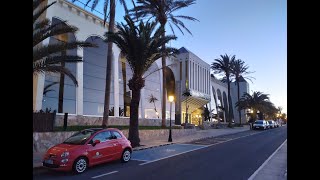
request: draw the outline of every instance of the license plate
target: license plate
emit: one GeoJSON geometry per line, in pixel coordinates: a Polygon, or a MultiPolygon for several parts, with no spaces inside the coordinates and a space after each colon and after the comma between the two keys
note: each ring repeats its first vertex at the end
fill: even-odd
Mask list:
{"type": "Polygon", "coordinates": [[[49,160],[51,159],[43,161],[48,164],[53,164],[53,160],[49,160]]]}

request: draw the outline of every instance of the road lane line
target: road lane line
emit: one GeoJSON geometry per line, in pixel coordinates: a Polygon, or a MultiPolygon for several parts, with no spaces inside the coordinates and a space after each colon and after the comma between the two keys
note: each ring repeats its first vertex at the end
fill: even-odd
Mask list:
{"type": "Polygon", "coordinates": [[[96,179],[94,178],[97,178],[108,175],[119,172],[117,171],[114,171],[107,173],[96,176],[90,178],[96,179]]]}
{"type": "Polygon", "coordinates": [[[138,159],[134,158],[131,158],[131,160],[142,161],[146,162],[147,160],[138,159]]]}
{"type": "MultiPolygon", "coordinates": [[[[259,134],[259,133],[255,133],[253,134],[251,134],[239,137],[232,139],[231,139],[224,141],[219,142],[214,144],[208,145],[198,145],[203,147],[183,152],[169,156],[165,157],[150,161],[140,164],[138,165],[143,165],[151,163],[165,159],[169,158],[183,154],[197,150],[209,147],[223,143],[234,140],[241,138],[242,138],[254,135],[255,134],[259,134]]],[[[193,145],[195,144],[191,144],[189,145],[193,145]]],[[[261,133],[263,132],[259,132],[261,133]]]]}
{"type": "Polygon", "coordinates": [[[270,160],[279,150],[287,141],[287,139],[272,153],[274,154],[271,154],[267,160],[252,174],[248,179],[249,180],[253,180],[253,179],[258,173],[270,160]]]}
{"type": "Polygon", "coordinates": [[[180,145],[184,145],[191,146],[189,145],[197,146],[201,146],[202,147],[207,145],[195,144],[189,144],[185,143],[183,144],[177,144],[180,145]]]}
{"type": "Polygon", "coordinates": [[[172,157],[186,153],[190,152],[204,148],[208,147],[203,145],[203,147],[201,147],[191,150],[187,151],[172,155],[165,157],[150,161],[140,164],[138,165],[143,165],[158,161],[172,157]]]}

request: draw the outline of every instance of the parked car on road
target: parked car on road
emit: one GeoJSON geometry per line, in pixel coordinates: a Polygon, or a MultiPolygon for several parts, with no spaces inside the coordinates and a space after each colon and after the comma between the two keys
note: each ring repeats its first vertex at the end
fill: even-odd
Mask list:
{"type": "Polygon", "coordinates": [[[45,154],[43,160],[43,166],[47,168],[64,171],[70,171],[72,170],[76,173],[82,173],[89,167],[99,164],[115,160],[121,159],[122,162],[128,162],[131,158],[132,149],[130,141],[126,138],[120,130],[113,128],[101,129],[103,128],[92,128],[80,131],[76,133],[67,139],[62,143],[54,146],[49,149],[45,154]]]}
{"type": "Polygon", "coordinates": [[[253,125],[253,129],[264,129],[262,130],[268,129],[268,126],[267,121],[263,120],[256,120],[253,125]]]}
{"type": "Polygon", "coordinates": [[[275,127],[279,127],[279,123],[277,121],[273,121],[275,122],[275,127]]]}
{"type": "Polygon", "coordinates": [[[271,128],[275,128],[276,127],[275,123],[276,122],[272,120],[268,120],[269,126],[271,128]]]}
{"type": "Polygon", "coordinates": [[[270,129],[270,125],[268,121],[264,121],[266,122],[266,125],[267,129],[270,129]]]}

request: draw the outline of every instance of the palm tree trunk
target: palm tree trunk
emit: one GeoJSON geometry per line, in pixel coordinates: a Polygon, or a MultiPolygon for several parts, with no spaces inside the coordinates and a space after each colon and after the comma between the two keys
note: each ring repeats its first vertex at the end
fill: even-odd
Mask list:
{"type": "MultiPolygon", "coordinates": [[[[240,97],[240,91],[239,82],[237,79],[236,83],[237,81],[237,89],[238,101],[239,103],[240,97]]],[[[238,110],[239,116],[239,123],[241,126],[241,120],[242,122],[241,117],[241,110],[240,109],[238,110]]]]}
{"type": "Polygon", "coordinates": [[[231,108],[232,108],[230,104],[231,104],[231,100],[230,87],[230,81],[229,74],[227,74],[227,80],[228,94],[228,117],[227,115],[228,119],[227,118],[228,122],[228,126],[231,127],[232,127],[232,123],[231,118],[232,120],[231,113],[231,108]]]}
{"type": "MultiPolygon", "coordinates": [[[[166,127],[166,97],[167,99],[166,90],[166,71],[164,67],[166,66],[166,60],[165,56],[162,56],[162,67],[163,77],[162,96],[162,126],[163,128],[166,127]]],[[[165,29],[165,26],[161,24],[161,28],[165,29]]],[[[162,35],[163,37],[165,36],[165,32],[164,30],[162,35]]],[[[165,49],[165,45],[164,46],[163,44],[162,49],[165,49]]]]}
{"type": "Polygon", "coordinates": [[[136,147],[140,145],[139,130],[138,115],[140,114],[138,113],[139,107],[139,103],[141,94],[141,90],[132,90],[132,99],[130,105],[130,118],[129,135],[128,140],[130,140],[132,147],[136,147]]]}
{"type": "Polygon", "coordinates": [[[135,75],[133,75],[133,78],[129,80],[129,87],[132,91],[132,98],[130,104],[130,116],[129,135],[128,140],[130,140],[132,147],[135,147],[140,146],[139,129],[138,117],[139,115],[139,105],[141,94],[141,90],[144,86],[144,80],[140,77],[135,77],[135,75]]]}
{"type": "MultiPolygon", "coordinates": [[[[59,93],[58,106],[58,113],[63,113],[63,103],[64,91],[64,87],[65,75],[62,73],[60,73],[59,89],[59,93]]],[[[61,66],[64,67],[65,67],[65,62],[61,62],[61,66]]],[[[62,53],[62,57],[64,55],[66,55],[66,51],[63,51],[62,53]]]]}
{"type": "MultiPolygon", "coordinates": [[[[106,128],[108,124],[109,110],[110,100],[110,96],[111,78],[112,64],[113,52],[112,47],[113,49],[113,44],[112,42],[108,42],[107,59],[106,77],[105,92],[104,111],[102,125],[103,128],[106,128]]],[[[113,32],[114,31],[115,17],[115,0],[110,0],[110,17],[108,30],[109,32],[113,32]]]]}

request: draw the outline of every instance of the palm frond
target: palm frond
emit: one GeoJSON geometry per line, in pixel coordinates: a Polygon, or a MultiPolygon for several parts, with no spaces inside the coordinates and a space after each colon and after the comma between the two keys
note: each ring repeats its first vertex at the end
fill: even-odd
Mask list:
{"type": "Polygon", "coordinates": [[[52,87],[54,85],[60,83],[58,82],[53,82],[45,86],[43,92],[43,94],[45,97],[47,93],[52,91],[56,91],[48,88],[52,87]]]}
{"type": "Polygon", "coordinates": [[[63,74],[69,77],[73,82],[77,87],[78,85],[76,78],[72,73],[70,70],[63,66],[59,65],[51,65],[43,66],[39,65],[34,67],[33,73],[46,73],[44,72],[58,73],[63,74]]]}
{"type": "Polygon", "coordinates": [[[126,24],[122,23],[117,24],[119,31],[115,32],[105,32],[106,42],[112,42],[116,44],[125,56],[130,67],[133,73],[137,76],[142,77],[144,73],[148,70],[153,63],[163,55],[171,55],[172,53],[178,51],[174,48],[169,48],[161,49],[162,45],[176,38],[175,36],[161,36],[163,30],[158,28],[156,30],[156,22],[142,22],[141,20],[137,27],[134,22],[129,15],[125,17],[126,24]]]}
{"type": "Polygon", "coordinates": [[[33,3],[34,7],[33,8],[33,23],[37,22],[36,21],[41,15],[43,13],[51,6],[57,2],[55,1],[53,2],[48,5],[44,6],[45,7],[40,7],[40,5],[44,2],[48,2],[45,0],[34,0],[33,3]]]}

